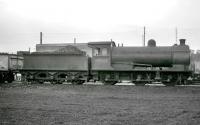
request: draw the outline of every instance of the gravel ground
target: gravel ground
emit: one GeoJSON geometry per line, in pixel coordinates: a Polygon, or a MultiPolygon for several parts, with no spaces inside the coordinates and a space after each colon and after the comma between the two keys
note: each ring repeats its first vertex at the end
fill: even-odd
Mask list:
{"type": "Polygon", "coordinates": [[[0,85],[0,125],[57,125],[61,124],[70,125],[140,125],[200,125],[200,87],[184,86],[169,87],[161,86],[113,86],[91,85],[76,85],[78,86],[64,84],[62,85],[40,84],[29,85],[27,84],[14,83],[10,84],[6,84],[0,85]]]}

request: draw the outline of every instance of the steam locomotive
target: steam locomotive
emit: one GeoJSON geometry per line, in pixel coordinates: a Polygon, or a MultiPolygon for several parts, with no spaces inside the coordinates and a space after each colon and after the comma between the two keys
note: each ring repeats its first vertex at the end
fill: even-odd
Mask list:
{"type": "Polygon", "coordinates": [[[190,51],[189,46],[185,44],[185,39],[180,39],[180,44],[171,46],[156,46],[156,41],[152,39],[148,41],[148,46],[142,47],[132,47],[116,46],[115,41],[110,41],[90,42],[83,44],[74,43],[72,44],[36,44],[36,51],[30,54],[26,54],[23,56],[24,60],[24,66],[20,71],[22,75],[23,81],[33,82],[37,82],[41,83],[46,82],[57,83],[70,82],[73,84],[82,84],[87,81],[93,80],[94,81],[100,81],[106,84],[113,85],[119,82],[127,81],[130,82],[135,83],[135,85],[145,85],[146,83],[161,82],[166,85],[187,84],[188,78],[192,76],[192,72],[189,68],[190,60],[190,51]]]}

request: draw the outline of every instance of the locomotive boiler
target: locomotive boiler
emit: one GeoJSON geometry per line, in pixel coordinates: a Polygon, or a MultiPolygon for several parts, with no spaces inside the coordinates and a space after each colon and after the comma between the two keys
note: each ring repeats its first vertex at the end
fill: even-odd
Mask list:
{"type": "Polygon", "coordinates": [[[185,65],[189,65],[190,61],[190,53],[189,46],[185,45],[184,41],[183,43],[179,45],[169,46],[160,47],[156,47],[155,42],[154,40],[149,40],[148,45],[147,47],[117,47],[113,48],[112,53],[112,61],[115,62],[132,62],[138,64],[146,64],[150,65],[154,67],[171,67],[171,66],[180,64],[185,65]]]}

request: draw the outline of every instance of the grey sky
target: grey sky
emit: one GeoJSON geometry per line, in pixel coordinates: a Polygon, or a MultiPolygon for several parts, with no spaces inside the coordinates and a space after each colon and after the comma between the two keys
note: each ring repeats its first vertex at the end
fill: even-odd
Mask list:
{"type": "Polygon", "coordinates": [[[200,8],[199,10],[200,0],[83,0],[43,0],[0,0],[0,50],[3,52],[15,52],[18,50],[28,50],[29,46],[33,50],[36,43],[39,43],[39,32],[44,32],[44,43],[56,43],[73,42],[73,38],[76,37],[78,42],[98,41],[105,40],[110,40],[111,38],[118,43],[124,43],[124,45],[141,46],[142,44],[142,28],[145,24],[147,28],[147,39],[153,38],[157,41],[157,45],[173,45],[175,42],[175,27],[178,27],[178,38],[186,38],[188,43],[192,49],[200,49],[200,15],[199,17],[200,8]]]}

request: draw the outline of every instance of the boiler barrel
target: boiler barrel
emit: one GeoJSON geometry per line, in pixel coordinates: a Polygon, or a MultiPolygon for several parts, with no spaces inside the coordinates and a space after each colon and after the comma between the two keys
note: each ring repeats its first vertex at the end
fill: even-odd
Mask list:
{"type": "Polygon", "coordinates": [[[127,62],[143,64],[149,64],[153,66],[162,67],[168,67],[173,65],[171,64],[189,64],[190,60],[190,56],[189,47],[187,46],[168,46],[164,47],[117,47],[113,48],[112,53],[112,63],[127,62]]]}

